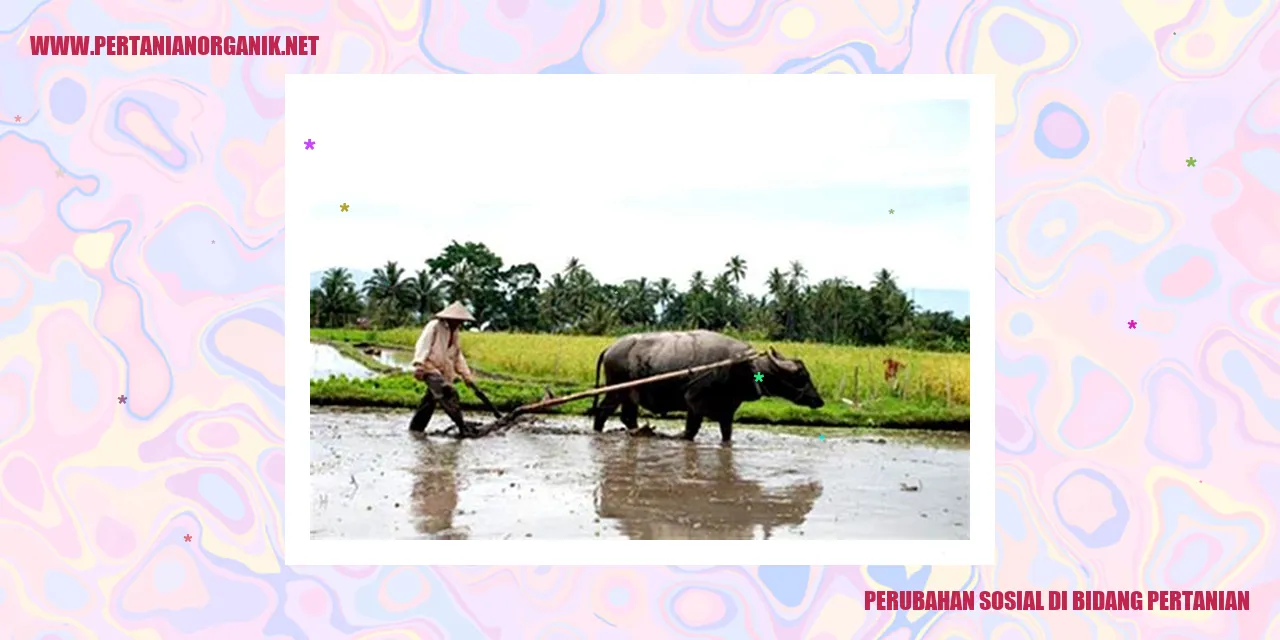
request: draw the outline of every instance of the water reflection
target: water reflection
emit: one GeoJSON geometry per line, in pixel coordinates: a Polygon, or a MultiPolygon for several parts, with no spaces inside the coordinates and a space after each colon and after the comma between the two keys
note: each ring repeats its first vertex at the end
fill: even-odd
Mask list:
{"type": "Polygon", "coordinates": [[[615,520],[626,537],[633,539],[770,539],[775,528],[802,524],[822,492],[822,484],[816,481],[802,482],[779,488],[767,488],[757,481],[743,479],[738,472],[732,447],[700,447],[692,443],[638,439],[626,439],[609,442],[597,438],[596,457],[600,465],[600,474],[597,513],[599,517],[615,520]]]}
{"type": "MultiPolygon", "coordinates": [[[[518,429],[504,436],[458,442],[448,438],[414,438],[406,431],[410,415],[407,411],[354,411],[312,407],[311,418],[312,537],[358,539],[421,538],[518,539],[745,539],[967,539],[969,528],[969,451],[902,442],[891,435],[877,443],[854,438],[802,439],[744,428],[731,449],[714,444],[628,438],[624,433],[594,434],[588,417],[556,417],[565,432],[518,429]],[[903,483],[919,490],[902,490],[903,483]]],[[[432,428],[447,426],[448,418],[438,415],[432,428]]]]}
{"type": "Polygon", "coordinates": [[[331,346],[312,343],[311,348],[311,355],[312,359],[310,373],[312,380],[321,380],[340,375],[344,375],[350,378],[357,378],[361,379],[374,377],[376,374],[359,363],[343,355],[331,346]]]}
{"type": "Polygon", "coordinates": [[[410,503],[415,517],[415,528],[419,533],[431,538],[444,539],[463,539],[467,537],[465,531],[455,530],[453,520],[459,499],[456,472],[461,441],[434,441],[418,436],[413,436],[420,444],[418,450],[418,464],[413,470],[414,481],[410,503]]]}
{"type": "Polygon", "coordinates": [[[366,348],[365,353],[384,365],[407,371],[412,369],[412,353],[406,350],[387,349],[376,347],[366,348]]]}

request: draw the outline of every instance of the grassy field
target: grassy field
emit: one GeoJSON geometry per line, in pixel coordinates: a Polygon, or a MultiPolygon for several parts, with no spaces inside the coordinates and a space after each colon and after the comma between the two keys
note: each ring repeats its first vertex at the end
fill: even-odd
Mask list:
{"type": "MultiPolygon", "coordinates": [[[[740,423],[968,429],[969,355],[915,352],[892,348],[864,348],[817,344],[755,343],[756,348],[774,347],[785,356],[803,359],[827,405],[816,411],[771,398],[743,405],[737,414],[740,423]],[[905,363],[896,385],[884,381],[883,372],[886,357],[905,363]],[[840,399],[852,400],[854,407],[840,399]]],[[[617,338],[607,337],[486,333],[465,333],[462,338],[464,351],[486,394],[503,410],[541,399],[546,387],[559,396],[594,386],[596,357],[617,338]]],[[[385,375],[369,380],[331,379],[311,382],[311,405],[415,407],[420,399],[423,387],[409,375],[377,363],[352,345],[363,344],[411,350],[420,330],[412,329],[381,331],[311,329],[311,341],[334,345],[340,352],[385,375]]],[[[591,399],[559,406],[555,412],[583,414],[591,399]]],[[[480,408],[479,402],[465,385],[458,387],[465,408],[480,408]]]]}

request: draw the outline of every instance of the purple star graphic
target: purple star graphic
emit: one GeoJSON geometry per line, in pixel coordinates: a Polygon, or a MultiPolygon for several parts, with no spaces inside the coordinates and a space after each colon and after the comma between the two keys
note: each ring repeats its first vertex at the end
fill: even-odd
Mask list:
{"type": "Polygon", "coordinates": [[[1131,329],[1135,329],[1137,324],[1136,321],[1131,320],[1129,321],[1128,322],[1128,327],[1131,329]]]}
{"type": "Polygon", "coordinates": [[[308,140],[304,142],[306,150],[312,150],[314,147],[315,142],[310,139],[308,139],[308,140]]]}
{"type": "Polygon", "coordinates": [[[127,399],[127,397],[123,395],[119,395],[121,396],[118,396],[118,403],[122,404],[126,403],[127,399]]]}

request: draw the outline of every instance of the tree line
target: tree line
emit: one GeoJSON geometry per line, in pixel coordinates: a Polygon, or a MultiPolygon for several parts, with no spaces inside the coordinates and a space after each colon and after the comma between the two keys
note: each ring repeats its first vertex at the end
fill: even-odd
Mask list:
{"type": "Polygon", "coordinates": [[[329,268],[310,295],[311,326],[323,328],[367,326],[383,329],[423,323],[453,299],[465,303],[485,330],[609,335],[651,329],[712,329],[748,338],[856,345],[895,345],[934,351],[967,351],[969,346],[969,317],[918,309],[887,270],[880,270],[866,289],[839,277],[810,283],[802,263],[794,260],[784,269],[774,268],[766,275],[767,295],[744,294],[739,287],[747,275],[747,262],[737,255],[729,258],[720,274],[694,273],[683,287],[667,278],[628,280],[620,284],[601,283],[576,257],[547,279],[534,263],[509,265],[482,243],[454,242],[412,274],[392,260],[376,269],[364,283],[356,283],[347,268],[329,268]]]}

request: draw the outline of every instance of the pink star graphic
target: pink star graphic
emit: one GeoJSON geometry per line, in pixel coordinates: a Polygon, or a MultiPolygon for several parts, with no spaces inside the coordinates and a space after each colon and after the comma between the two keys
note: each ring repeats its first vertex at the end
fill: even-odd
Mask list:
{"type": "Polygon", "coordinates": [[[21,122],[21,116],[15,116],[15,122],[21,122]]]}
{"type": "Polygon", "coordinates": [[[118,397],[118,403],[121,404],[125,404],[127,400],[127,396],[121,395],[119,396],[118,397]]]}
{"type": "Polygon", "coordinates": [[[1137,324],[1136,321],[1130,320],[1128,323],[1128,327],[1131,329],[1135,329],[1137,324]]]}
{"type": "Polygon", "coordinates": [[[184,536],[184,540],[187,542],[191,542],[192,538],[193,537],[189,534],[188,534],[184,536]]]}

